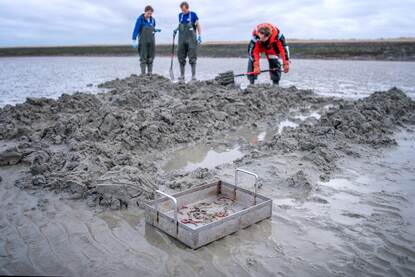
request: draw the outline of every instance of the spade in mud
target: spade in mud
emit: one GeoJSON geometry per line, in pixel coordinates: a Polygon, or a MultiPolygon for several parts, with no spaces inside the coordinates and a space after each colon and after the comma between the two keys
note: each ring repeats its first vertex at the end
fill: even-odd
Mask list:
{"type": "Polygon", "coordinates": [[[235,76],[233,71],[226,71],[228,72],[220,73],[217,77],[216,75],[215,80],[218,84],[226,86],[226,85],[230,85],[235,84],[235,76]]]}
{"type": "MultiPolygon", "coordinates": [[[[219,75],[215,77],[215,80],[218,84],[226,86],[228,85],[235,84],[235,79],[236,77],[240,77],[252,75],[256,74],[253,72],[248,72],[240,74],[235,75],[233,71],[228,71],[223,73],[217,74],[219,75]]],[[[266,70],[263,70],[258,73],[259,74],[263,73],[268,72],[279,70],[280,69],[270,69],[266,70]]]]}

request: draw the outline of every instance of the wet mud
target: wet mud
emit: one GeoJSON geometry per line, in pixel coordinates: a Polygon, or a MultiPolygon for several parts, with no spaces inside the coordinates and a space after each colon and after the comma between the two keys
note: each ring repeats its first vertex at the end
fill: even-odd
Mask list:
{"type": "MultiPolygon", "coordinates": [[[[401,204],[392,201],[401,194],[389,192],[356,191],[357,172],[371,164],[373,158],[382,159],[384,151],[391,151],[406,141],[397,135],[405,131],[409,138],[408,153],[412,153],[415,112],[415,102],[403,92],[395,88],[355,101],[315,95],[312,91],[261,85],[250,86],[244,90],[207,81],[184,84],[173,83],[161,76],[141,77],[133,75],[127,79],[110,81],[99,86],[107,92],[95,95],[81,93],[61,96],[58,100],[29,98],[25,103],[0,109],[0,181],[3,213],[0,231],[7,239],[1,240],[4,273],[83,275],[98,275],[112,272],[133,275],[139,267],[142,275],[169,275],[168,267],[175,270],[174,275],[192,276],[197,275],[256,276],[329,276],[338,275],[409,276],[415,272],[414,226],[393,220],[410,221],[403,212],[415,199],[408,196],[401,204]],[[195,254],[164,234],[145,226],[141,203],[154,197],[155,189],[161,189],[172,193],[220,178],[232,182],[235,167],[247,168],[261,175],[259,192],[274,198],[274,214],[270,222],[264,222],[207,246],[195,254]],[[46,260],[34,256],[43,251],[54,262],[47,265],[46,260]],[[42,235],[44,243],[38,241],[34,250],[28,242],[42,235]],[[64,248],[69,248],[71,261],[63,261],[64,248]],[[349,183],[344,187],[336,187],[339,179],[349,183]],[[272,269],[276,260],[281,262],[277,272],[272,269]],[[390,238],[389,228],[395,228],[395,238],[390,238]],[[82,251],[84,259],[74,258],[82,251]],[[149,253],[155,260],[146,260],[149,253]],[[156,260],[165,266],[157,266],[156,260]]],[[[374,162],[368,170],[404,170],[409,182],[415,181],[413,164],[406,164],[404,168],[389,169],[374,162]]],[[[244,187],[252,189],[248,179],[244,187]]]]}

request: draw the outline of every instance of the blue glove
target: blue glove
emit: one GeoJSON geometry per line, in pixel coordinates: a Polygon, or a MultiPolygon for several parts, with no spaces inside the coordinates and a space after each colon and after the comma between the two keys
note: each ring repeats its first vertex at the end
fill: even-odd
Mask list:
{"type": "Polygon", "coordinates": [[[131,43],[132,47],[132,48],[137,49],[138,47],[137,41],[136,40],[132,40],[132,45],[131,43]]]}
{"type": "Polygon", "coordinates": [[[173,32],[173,36],[175,37],[177,35],[178,29],[177,27],[173,32]]]}
{"type": "Polygon", "coordinates": [[[154,33],[161,32],[161,29],[154,29],[154,33]]]}
{"type": "Polygon", "coordinates": [[[198,45],[199,44],[203,43],[202,42],[202,38],[200,34],[197,38],[198,45]]]}

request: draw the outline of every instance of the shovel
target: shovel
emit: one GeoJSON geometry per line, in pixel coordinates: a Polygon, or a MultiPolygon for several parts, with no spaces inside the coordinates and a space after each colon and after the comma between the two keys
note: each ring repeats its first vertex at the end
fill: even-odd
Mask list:
{"type": "Polygon", "coordinates": [[[169,72],[170,78],[173,82],[175,78],[174,79],[173,63],[174,58],[175,42],[175,33],[173,36],[173,40],[171,54],[171,63],[169,72]]]}
{"type": "MultiPolygon", "coordinates": [[[[226,71],[228,72],[221,73],[215,78],[215,82],[216,80],[220,85],[224,85],[224,86],[235,83],[235,78],[238,77],[253,75],[254,75],[254,72],[250,72],[234,75],[234,72],[232,71],[226,71]]],[[[278,70],[279,69],[267,69],[269,70],[263,70],[259,72],[261,73],[270,72],[278,70]]]]}

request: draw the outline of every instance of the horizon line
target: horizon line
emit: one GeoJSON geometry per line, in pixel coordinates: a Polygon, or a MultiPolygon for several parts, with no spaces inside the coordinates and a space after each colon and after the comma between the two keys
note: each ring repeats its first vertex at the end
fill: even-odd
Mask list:
{"type": "MultiPolygon", "coordinates": [[[[393,38],[386,38],[364,39],[303,39],[287,39],[287,43],[320,43],[343,42],[348,43],[371,42],[415,42],[415,37],[397,37],[393,38]]],[[[29,45],[21,46],[17,45],[9,46],[0,46],[0,48],[4,49],[9,48],[47,48],[84,47],[103,47],[126,46],[130,45],[126,43],[104,43],[102,44],[84,44],[62,45],[29,45]]],[[[240,41],[208,41],[203,43],[202,45],[235,44],[244,44],[249,42],[249,40],[244,40],[240,41]]],[[[169,45],[172,43],[158,43],[158,45],[169,45]]]]}

